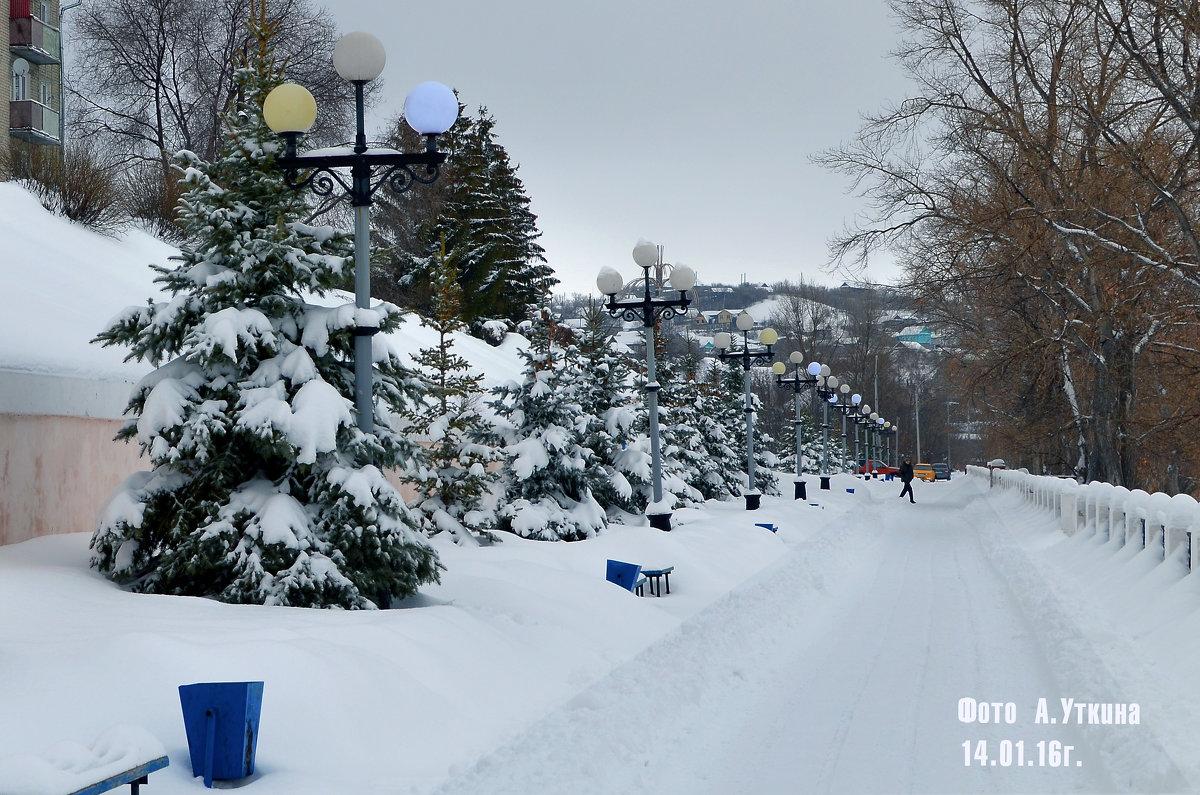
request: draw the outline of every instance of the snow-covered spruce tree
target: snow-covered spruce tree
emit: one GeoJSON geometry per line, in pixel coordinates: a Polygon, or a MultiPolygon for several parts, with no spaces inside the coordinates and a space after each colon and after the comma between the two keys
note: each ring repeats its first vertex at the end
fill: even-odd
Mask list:
{"type": "Polygon", "coordinates": [[[136,439],[154,467],[127,480],[109,499],[91,543],[94,565],[112,579],[140,591],[213,597],[228,602],[351,608],[385,607],[438,577],[438,560],[384,469],[408,469],[420,451],[390,426],[389,410],[399,411],[420,386],[379,337],[375,337],[377,430],[365,435],[354,425],[352,335],[354,326],[377,322],[384,331],[398,324],[399,309],[386,304],[368,312],[349,305],[326,307],[306,304],[303,294],[325,295],[349,270],[347,239],[331,230],[301,224],[306,205],[272,163],[279,145],[262,120],[261,101],[281,77],[271,58],[271,29],[254,19],[250,25],[252,49],[238,75],[243,103],[229,116],[219,159],[209,164],[188,151],[179,154],[186,190],[179,213],[189,239],[174,268],[154,267],[171,300],[124,310],[96,340],[132,349],[129,356],[158,366],[135,390],[119,439],[136,439]]]}
{"type": "Polygon", "coordinates": [[[548,300],[550,288],[558,282],[545,260],[535,216],[529,207],[530,200],[511,160],[495,133],[495,120],[482,105],[472,123],[461,151],[450,193],[441,209],[435,230],[445,233],[449,255],[459,272],[459,279],[466,292],[465,316],[472,325],[486,320],[501,319],[520,322],[548,300]]]}
{"type": "Polygon", "coordinates": [[[736,476],[736,465],[731,469],[729,457],[732,453],[724,429],[711,417],[706,415],[702,395],[703,386],[696,377],[702,366],[688,351],[678,362],[665,355],[658,359],[658,370],[660,415],[660,437],[664,466],[664,479],[671,483],[670,490],[686,503],[714,499],[728,499],[738,493],[728,478],[736,476]]]}
{"type": "Polygon", "coordinates": [[[580,411],[587,423],[582,443],[594,453],[598,465],[589,470],[591,491],[603,508],[643,513],[651,497],[651,467],[648,438],[638,431],[639,406],[631,390],[633,375],[627,359],[613,348],[613,330],[611,320],[598,302],[593,301],[584,313],[585,324],[579,336],[580,365],[582,372],[579,388],[580,411]]]}
{"type": "MultiPolygon", "coordinates": [[[[735,406],[738,417],[734,419],[734,412],[727,408],[722,414],[722,421],[739,455],[742,474],[743,494],[745,490],[746,447],[744,370],[739,359],[735,357],[730,363],[722,362],[720,373],[721,388],[731,405],[735,406]]],[[[772,450],[773,440],[757,422],[754,429],[755,490],[763,494],[778,494],[777,476],[773,470],[779,466],[779,459],[772,450]]],[[[758,411],[761,407],[761,400],[751,391],[752,406],[758,411]]]]}
{"type": "MultiPolygon", "coordinates": [[[[813,422],[806,392],[802,397],[803,412],[800,418],[803,436],[803,447],[802,452],[804,469],[807,475],[815,473],[820,464],[822,450],[821,445],[820,428],[813,422]]],[[[780,470],[792,473],[796,472],[795,451],[795,426],[793,422],[786,437],[777,441],[777,450],[781,451],[779,466],[780,470]]],[[[853,457],[853,438],[854,428],[849,427],[849,454],[853,457]]],[[[789,392],[789,400],[793,396],[789,392]]]]}
{"type": "MultiPolygon", "coordinates": [[[[743,495],[747,487],[743,372],[740,362],[728,363],[713,358],[708,364],[706,377],[701,389],[700,414],[704,424],[704,442],[714,460],[720,462],[719,474],[731,497],[743,495]]],[[[761,445],[756,443],[755,451],[756,471],[756,489],[763,493],[775,493],[776,477],[765,468],[778,465],[774,454],[764,454],[761,445]]]]}
{"type": "MultiPolygon", "coordinates": [[[[499,320],[518,325],[548,301],[551,287],[557,282],[538,242],[541,234],[518,170],[495,132],[496,121],[484,106],[473,116],[464,112],[440,144],[451,155],[435,188],[416,197],[382,197],[377,225],[390,250],[381,264],[397,300],[424,313],[431,304],[429,275],[439,262],[438,252],[444,247],[446,258],[454,264],[464,290],[463,317],[474,335],[483,336],[484,323],[499,320]]],[[[403,149],[419,144],[416,134],[398,118],[388,136],[389,144],[403,149]]]]}
{"type": "Polygon", "coordinates": [[[560,348],[552,343],[553,321],[540,317],[530,327],[530,349],[520,352],[525,364],[521,380],[493,389],[496,398],[491,404],[503,425],[497,429],[505,445],[505,460],[500,472],[506,492],[498,516],[501,529],[538,540],[579,540],[593,536],[605,527],[605,512],[590,492],[591,469],[597,466],[595,454],[582,443],[590,423],[579,403],[582,375],[574,347],[560,348]]]}
{"type": "Polygon", "coordinates": [[[427,380],[427,398],[408,412],[410,430],[428,439],[432,446],[426,451],[427,465],[418,472],[415,482],[421,494],[413,504],[426,519],[432,532],[449,531],[459,544],[474,543],[477,535],[493,541],[496,524],[495,508],[490,499],[496,476],[490,466],[502,460],[499,451],[491,444],[492,426],[480,413],[481,376],[470,372],[470,364],[453,350],[453,333],[466,331],[466,325],[460,318],[462,294],[453,265],[443,258],[432,274],[434,295],[432,317],[423,319],[422,323],[438,333],[437,346],[419,350],[415,361],[427,380]]]}

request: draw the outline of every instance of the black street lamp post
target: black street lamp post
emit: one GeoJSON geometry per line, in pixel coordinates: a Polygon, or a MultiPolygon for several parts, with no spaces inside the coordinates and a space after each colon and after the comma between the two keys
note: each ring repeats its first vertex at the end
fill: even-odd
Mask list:
{"type": "Polygon", "coordinates": [[[765,366],[770,363],[774,355],[772,347],[778,340],[778,334],[771,328],[763,329],[759,336],[761,345],[752,348],[749,342],[748,333],[754,326],[754,320],[745,310],[736,317],[736,326],[743,336],[743,345],[740,352],[730,352],[733,337],[727,332],[721,332],[714,336],[713,344],[719,351],[719,355],[722,360],[735,357],[741,358],[744,372],[746,439],[748,489],[745,496],[747,510],[757,510],[760,505],[760,496],[755,487],[755,466],[753,446],[754,413],[751,390],[751,366],[765,366]]]}
{"type": "Polygon", "coordinates": [[[817,393],[822,399],[822,473],[820,477],[820,488],[827,491],[830,487],[830,480],[828,446],[829,415],[828,413],[831,402],[836,402],[837,390],[839,383],[838,379],[830,374],[828,366],[823,366],[816,388],[817,393]]]}
{"type": "Polygon", "coordinates": [[[354,85],[356,100],[356,137],[352,147],[345,146],[298,155],[298,139],[310,129],[316,118],[316,104],[311,94],[300,85],[287,83],[274,88],[264,101],[263,113],[269,128],[285,138],[285,151],[276,161],[291,188],[309,188],[319,196],[331,196],[338,187],[350,196],[355,216],[355,297],[356,317],[354,353],[355,392],[358,426],[365,434],[374,432],[372,385],[372,336],[378,332],[378,319],[370,311],[370,210],[374,193],[383,186],[396,193],[404,193],[417,184],[433,184],[447,155],[436,150],[436,136],[447,131],[458,117],[458,102],[450,88],[432,81],[420,84],[405,98],[405,118],[413,129],[426,137],[426,151],[406,153],[384,148],[369,148],[365,137],[364,86],[379,76],[387,59],[382,44],[371,33],[348,33],[338,41],[333,54],[334,65],[340,76],[354,85]],[[349,182],[342,171],[349,169],[349,182]]]}
{"type": "Polygon", "coordinates": [[[858,461],[863,459],[860,453],[860,431],[859,433],[861,410],[861,394],[855,393],[850,397],[851,403],[848,412],[850,420],[854,427],[854,453],[855,470],[857,473],[857,467],[858,461]]]}
{"type": "Polygon", "coordinates": [[[946,465],[948,471],[952,470],[951,457],[951,443],[952,435],[951,430],[952,428],[950,420],[950,407],[960,405],[955,401],[946,401],[947,413],[947,421],[946,426],[947,440],[946,465]]]}
{"type": "Polygon", "coordinates": [[[682,265],[673,266],[669,280],[672,287],[679,291],[679,298],[652,298],[650,268],[661,265],[660,248],[654,244],[641,239],[633,251],[633,259],[644,272],[644,288],[642,298],[618,302],[616,295],[624,285],[623,278],[612,268],[603,268],[597,278],[597,285],[601,293],[609,297],[605,307],[612,317],[622,317],[627,321],[641,321],[644,331],[646,348],[647,378],[645,389],[650,431],[653,500],[648,509],[648,517],[651,527],[670,532],[671,506],[663,503],[657,393],[660,387],[656,379],[655,328],[659,320],[668,320],[679,314],[685,313],[691,301],[686,292],[694,287],[696,277],[692,269],[682,265]]]}
{"type": "Polygon", "coordinates": [[[864,479],[870,480],[875,469],[873,465],[874,459],[870,442],[870,431],[872,423],[870,416],[872,412],[869,404],[859,402],[855,418],[856,428],[856,444],[858,436],[858,428],[862,428],[862,454],[865,461],[864,472],[864,479]]]}
{"type": "Polygon", "coordinates": [[[839,396],[839,402],[834,405],[841,414],[842,467],[847,458],[847,418],[853,407],[849,402],[850,386],[843,382],[838,386],[839,396]]]}
{"type": "Polygon", "coordinates": [[[797,368],[791,378],[783,378],[788,366],[782,362],[775,362],[772,367],[778,386],[791,386],[795,394],[795,407],[796,417],[794,421],[796,450],[796,479],[794,483],[794,499],[807,499],[803,467],[803,459],[802,394],[806,389],[815,387],[823,365],[816,362],[810,363],[807,367],[808,378],[802,377],[800,366],[803,358],[799,351],[793,351],[788,358],[797,368]]]}

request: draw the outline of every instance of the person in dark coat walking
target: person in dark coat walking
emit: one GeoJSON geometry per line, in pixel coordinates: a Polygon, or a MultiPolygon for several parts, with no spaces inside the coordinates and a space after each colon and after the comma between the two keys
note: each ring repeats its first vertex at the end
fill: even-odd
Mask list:
{"type": "Polygon", "coordinates": [[[902,498],[907,494],[911,503],[916,503],[913,495],[912,482],[914,478],[914,470],[911,461],[906,457],[899,468],[899,475],[904,484],[902,491],[899,496],[902,498]]]}

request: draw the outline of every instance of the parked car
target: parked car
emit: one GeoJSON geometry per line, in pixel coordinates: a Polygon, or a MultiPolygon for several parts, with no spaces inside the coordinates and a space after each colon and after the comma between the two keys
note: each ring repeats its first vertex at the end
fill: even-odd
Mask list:
{"type": "Polygon", "coordinates": [[[859,459],[858,463],[857,474],[861,475],[874,473],[881,477],[888,475],[897,475],[899,471],[898,467],[891,466],[880,460],[873,460],[859,459]]]}
{"type": "Polygon", "coordinates": [[[928,463],[918,463],[913,466],[914,478],[927,482],[933,482],[936,477],[933,467],[928,463]]]}
{"type": "Polygon", "coordinates": [[[951,480],[951,471],[947,463],[933,463],[932,465],[935,475],[935,480],[951,480]]]}

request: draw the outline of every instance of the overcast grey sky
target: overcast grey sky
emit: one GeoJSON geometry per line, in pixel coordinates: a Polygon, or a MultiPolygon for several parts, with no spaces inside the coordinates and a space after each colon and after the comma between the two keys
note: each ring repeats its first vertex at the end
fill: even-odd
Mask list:
{"type": "MultiPolygon", "coordinates": [[[[637,275],[630,251],[641,236],[664,245],[666,261],[690,264],[703,282],[806,280],[837,285],[845,276],[827,272],[827,241],[863,204],[847,194],[848,180],[810,164],[809,155],[852,138],[862,115],[905,95],[905,81],[888,55],[898,36],[885,0],[839,0],[814,4],[792,0],[691,0],[527,0],[386,4],[376,0],[342,0],[329,6],[342,33],[366,29],[381,38],[388,53],[381,117],[398,112],[410,87],[430,78],[454,87],[469,106],[486,105],[497,120],[497,135],[517,164],[538,218],[547,259],[562,282],[556,292],[590,292],[600,266],[613,266],[628,279],[637,275]]],[[[863,277],[885,282],[898,276],[890,262],[872,262],[863,277]]]]}

